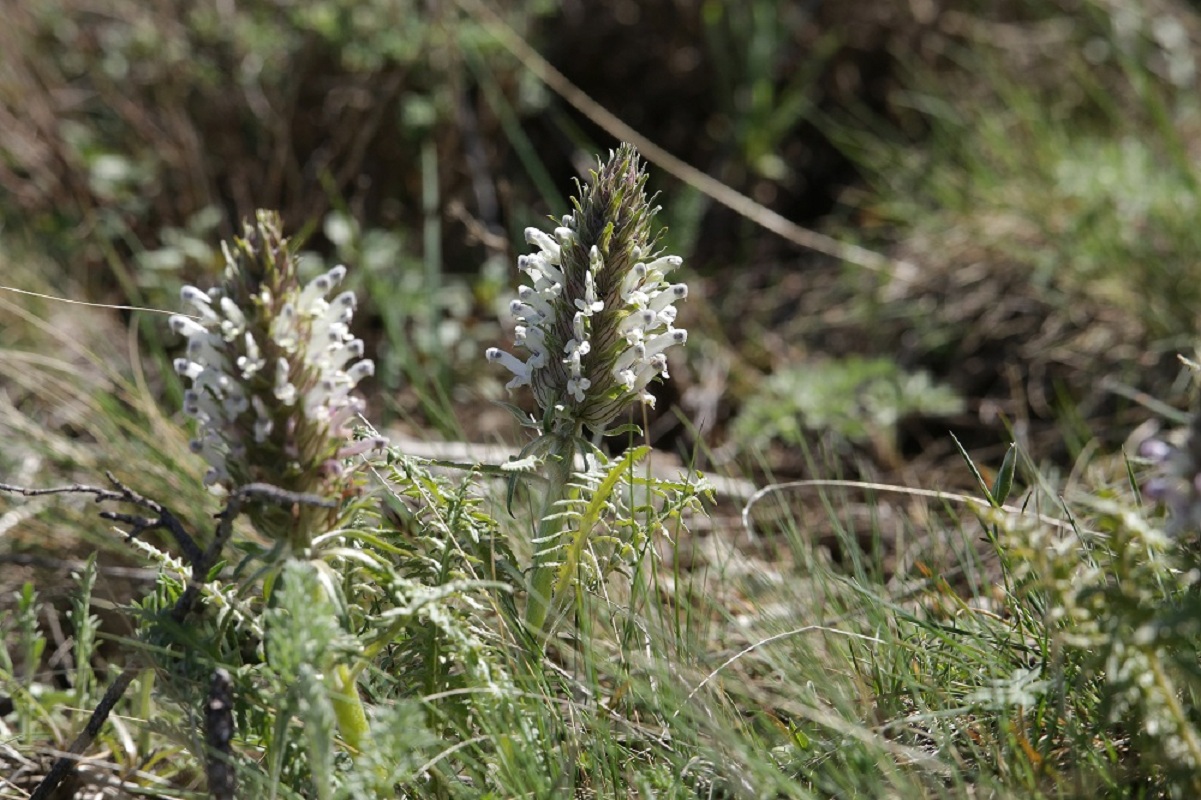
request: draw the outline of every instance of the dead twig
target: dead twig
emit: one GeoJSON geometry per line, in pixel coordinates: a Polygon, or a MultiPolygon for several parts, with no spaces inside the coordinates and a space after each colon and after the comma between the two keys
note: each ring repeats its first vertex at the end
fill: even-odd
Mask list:
{"type": "Polygon", "coordinates": [[[205,736],[209,751],[206,760],[206,772],[210,796],[215,800],[236,800],[236,772],[233,765],[231,744],[234,732],[233,705],[234,701],[232,680],[228,671],[219,667],[214,672],[205,711],[205,736]]]}

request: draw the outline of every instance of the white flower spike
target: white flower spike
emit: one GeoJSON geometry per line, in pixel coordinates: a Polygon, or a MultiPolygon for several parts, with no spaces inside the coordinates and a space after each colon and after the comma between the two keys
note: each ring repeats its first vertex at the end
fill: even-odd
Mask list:
{"type": "Polygon", "coordinates": [[[686,343],[687,332],[673,326],[678,312],[674,304],[687,298],[687,285],[666,283],[665,274],[683,263],[679,256],[655,254],[657,235],[651,229],[657,208],[651,206],[644,191],[646,176],[634,147],[622,145],[595,171],[574,202],[574,212],[561,218],[551,234],[532,227],[525,230],[526,241],[538,251],[518,258],[518,269],[530,283],[521,287],[509,310],[517,319],[515,343],[531,354],[524,360],[498,348],[489,348],[486,359],[504,366],[514,375],[507,388],[530,385],[543,412],[552,415],[559,430],[577,430],[583,426],[602,431],[629,402],[654,403],[646,387],[656,376],[667,377],[666,348],[686,343]]]}
{"type": "MultiPolygon", "coordinates": [[[[335,267],[304,285],[298,279],[296,258],[281,235],[278,215],[260,211],[254,225],[246,225],[243,237],[222,245],[227,265],[222,285],[206,293],[194,287],[183,288],[180,298],[199,313],[199,320],[178,314],[169,320],[171,329],[187,338],[186,356],[173,362],[176,372],[191,383],[184,397],[184,411],[200,423],[193,449],[210,464],[205,482],[230,489],[263,480],[292,491],[337,497],[346,490],[340,458],[364,448],[351,440],[350,422],[364,406],[353,387],[374,373],[374,363],[363,358],[364,346],[348,330],[357,303],[352,292],[329,296],[346,275],[345,267],[335,267]]],[[[302,549],[313,526],[280,508],[251,512],[259,528],[273,537],[286,538],[302,549]]],[[[306,506],[300,514],[330,514],[329,510],[306,506]]]]}

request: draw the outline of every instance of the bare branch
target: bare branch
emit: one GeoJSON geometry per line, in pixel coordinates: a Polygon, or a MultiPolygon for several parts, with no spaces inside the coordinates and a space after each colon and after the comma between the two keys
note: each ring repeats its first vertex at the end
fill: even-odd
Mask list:
{"type": "Polygon", "coordinates": [[[101,512],[100,517],[129,525],[133,528],[126,535],[133,538],[148,530],[166,530],[178,545],[188,561],[193,564],[201,555],[201,550],[176,517],[159,503],[137,492],[119,480],[110,472],[105,474],[114,488],[108,489],[82,484],[78,484],[40,489],[0,483],[0,491],[30,497],[63,494],[75,494],[92,495],[96,502],[116,502],[129,504],[149,511],[157,517],[152,519],[111,512],[101,512]]]}

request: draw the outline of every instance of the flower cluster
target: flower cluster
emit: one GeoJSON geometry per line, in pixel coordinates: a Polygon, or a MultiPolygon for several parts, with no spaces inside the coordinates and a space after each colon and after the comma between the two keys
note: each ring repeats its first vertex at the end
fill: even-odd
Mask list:
{"type": "Polygon", "coordinates": [[[518,268],[528,279],[510,308],[517,321],[514,341],[530,354],[524,361],[497,347],[486,350],[487,360],[502,364],[514,374],[508,389],[530,384],[540,408],[570,428],[585,425],[600,431],[633,399],[653,406],[654,398],[646,389],[655,376],[668,377],[666,349],[687,341],[687,331],[674,327],[677,301],[687,298],[687,285],[667,282],[666,275],[682,263],[680,257],[656,253],[657,234],[651,232],[656,211],[645,194],[646,176],[634,147],[622,144],[592,176],[573,201],[574,212],[564,216],[551,234],[532,227],[525,230],[526,241],[538,251],[518,258],[518,268]]]}
{"type": "MultiPolygon", "coordinates": [[[[350,422],[362,409],[362,400],[351,393],[359,381],[373,373],[373,362],[363,358],[364,344],[348,330],[357,303],[351,291],[328,297],[347,272],[339,265],[302,286],[297,275],[297,260],[280,232],[280,221],[276,213],[259,211],[255,225],[246,224],[243,236],[223,245],[226,267],[223,284],[206,292],[185,285],[180,296],[196,316],[174,315],[168,321],[173,330],[187,338],[186,356],[175,360],[175,371],[192,383],[184,398],[184,411],[200,423],[192,448],[210,464],[204,482],[229,489],[259,480],[290,490],[328,495],[335,492],[342,459],[377,444],[372,440],[350,443],[350,422]]],[[[272,535],[298,536],[268,526],[272,535]]]]}

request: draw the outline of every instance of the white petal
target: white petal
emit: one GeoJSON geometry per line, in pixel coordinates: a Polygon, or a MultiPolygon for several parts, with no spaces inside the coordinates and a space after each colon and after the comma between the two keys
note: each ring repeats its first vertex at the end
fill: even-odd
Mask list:
{"type": "Polygon", "coordinates": [[[539,247],[550,263],[556,264],[560,263],[560,245],[548,234],[534,227],[528,227],[525,231],[525,238],[529,244],[539,247]]]}
{"type": "Polygon", "coordinates": [[[638,344],[629,348],[618,356],[614,364],[613,369],[614,374],[618,374],[645,360],[647,351],[645,344],[638,344]]]}
{"type": "Polygon", "coordinates": [[[211,303],[211,299],[207,294],[196,287],[189,285],[184,285],[180,291],[180,296],[182,301],[189,304],[198,306],[202,305],[208,307],[211,303]]]}
{"type": "Polygon", "coordinates": [[[618,325],[618,332],[624,335],[634,330],[644,329],[654,324],[656,320],[656,314],[652,311],[647,309],[643,309],[630,314],[618,325]]]}
{"type": "Polygon", "coordinates": [[[552,308],[546,297],[532,288],[527,286],[519,287],[518,296],[522,302],[531,307],[544,319],[552,318],[553,314],[552,308]]]}
{"type": "Polygon", "coordinates": [[[169,327],[176,333],[190,338],[194,336],[200,336],[207,333],[208,329],[198,323],[189,317],[181,315],[172,315],[168,321],[169,327]]]}
{"type": "Polygon", "coordinates": [[[204,368],[202,365],[184,358],[178,358],[174,360],[174,368],[176,373],[181,376],[193,381],[201,374],[204,368]]]}
{"type": "Polygon", "coordinates": [[[646,351],[647,357],[652,357],[658,354],[667,348],[674,345],[682,345],[686,343],[687,339],[687,331],[683,329],[674,329],[654,337],[646,343],[646,351]]]}
{"type": "Polygon", "coordinates": [[[374,362],[368,359],[364,359],[357,362],[345,372],[350,379],[351,385],[355,385],[363,379],[370,376],[374,375],[374,362]]]}
{"type": "Polygon", "coordinates": [[[531,325],[536,325],[542,322],[546,317],[540,313],[533,307],[523,302],[519,299],[514,299],[510,304],[509,310],[511,315],[531,325]]]}
{"type": "Polygon", "coordinates": [[[649,300],[647,307],[656,313],[662,310],[672,303],[686,299],[688,292],[688,288],[686,284],[681,283],[672,285],[663,290],[649,300]]]}
{"type": "Polygon", "coordinates": [[[683,261],[681,257],[673,255],[668,255],[656,259],[646,265],[648,274],[655,272],[665,273],[682,265],[683,261]]]}
{"type": "Polygon", "coordinates": [[[647,275],[646,265],[638,261],[624,277],[623,280],[620,293],[623,300],[629,302],[630,294],[639,288],[647,275]]]}
{"type": "Polygon", "coordinates": [[[487,360],[494,363],[498,363],[511,371],[515,376],[528,380],[530,372],[530,368],[528,364],[521,361],[510,353],[499,348],[494,347],[487,349],[485,355],[487,360]]]}

